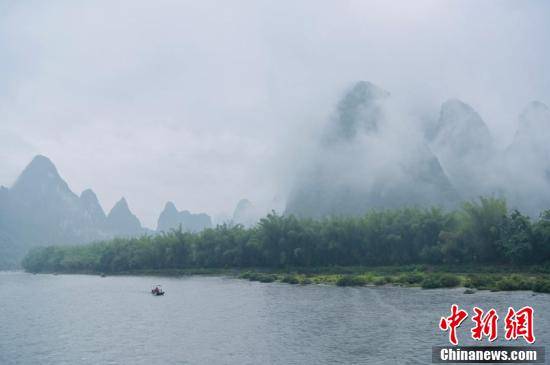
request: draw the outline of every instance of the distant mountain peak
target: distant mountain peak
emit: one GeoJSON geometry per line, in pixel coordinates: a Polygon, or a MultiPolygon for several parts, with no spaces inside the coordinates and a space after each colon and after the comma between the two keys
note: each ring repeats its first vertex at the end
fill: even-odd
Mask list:
{"type": "Polygon", "coordinates": [[[534,100],[527,104],[526,108],[524,109],[538,109],[542,110],[549,111],[550,109],[546,104],[540,101],[534,100]]]}
{"type": "Polygon", "coordinates": [[[85,212],[91,216],[96,222],[105,219],[105,214],[103,210],[95,193],[90,189],[86,189],[81,193],[80,197],[80,201],[83,208],[85,212]]]}
{"type": "Polygon", "coordinates": [[[137,217],[130,212],[126,199],[122,199],[112,208],[108,219],[94,192],[90,189],[83,190],[80,196],[71,191],[50,159],[42,155],[38,155],[25,167],[11,188],[0,187],[0,235],[9,236],[15,247],[20,247],[19,251],[14,251],[0,243],[0,266],[2,266],[4,257],[15,262],[21,260],[21,255],[31,246],[59,244],[77,244],[100,240],[110,239],[116,236],[135,236],[145,233],[137,217]]]}
{"type": "Polygon", "coordinates": [[[378,130],[382,115],[381,109],[379,105],[381,101],[389,97],[390,93],[368,81],[359,81],[353,85],[340,101],[337,106],[336,115],[337,135],[342,138],[346,139],[350,139],[356,136],[359,131],[368,133],[378,130]]]}
{"type": "MultiPolygon", "coordinates": [[[[550,154],[550,150],[548,142],[548,132],[550,129],[550,108],[545,104],[539,101],[532,101],[523,109],[519,116],[519,120],[518,127],[509,151],[518,156],[526,157],[525,153],[534,154],[534,156],[539,156],[541,161],[547,161],[550,154]]],[[[533,161],[533,154],[529,158],[533,161]]],[[[522,164],[524,161],[520,161],[522,164]]]]}
{"type": "Polygon", "coordinates": [[[26,167],[20,175],[12,187],[14,191],[30,192],[35,193],[48,191],[66,193],[73,195],[65,181],[61,177],[52,161],[43,155],[36,155],[33,159],[26,167]]]}
{"type": "Polygon", "coordinates": [[[253,205],[248,199],[244,198],[240,200],[239,200],[238,204],[237,202],[236,210],[245,209],[253,206],[253,205]]]}
{"type": "Polygon", "coordinates": [[[157,231],[168,231],[171,229],[176,229],[181,226],[182,230],[196,232],[212,226],[211,217],[203,213],[194,214],[187,210],[178,211],[174,203],[170,201],[168,201],[160,215],[157,222],[157,231]]]}
{"type": "Polygon", "coordinates": [[[495,150],[493,138],[487,126],[479,114],[469,104],[457,99],[450,99],[442,104],[438,121],[434,131],[430,146],[433,152],[437,157],[443,169],[453,185],[463,197],[470,198],[485,194],[485,186],[480,183],[487,171],[489,160],[494,157],[495,150]]]}
{"type": "Polygon", "coordinates": [[[492,144],[492,139],[488,127],[478,113],[469,105],[458,99],[450,99],[442,104],[436,132],[435,135],[436,139],[443,139],[442,143],[453,143],[458,139],[462,141],[470,139],[475,140],[480,139],[479,143],[486,145],[492,144]]]}
{"type": "Polygon", "coordinates": [[[16,185],[23,180],[31,178],[34,179],[41,177],[53,179],[57,179],[62,180],[54,164],[46,157],[42,155],[36,155],[32,160],[25,168],[21,174],[16,182],[16,185]]]}
{"type": "Polygon", "coordinates": [[[378,86],[368,81],[361,80],[356,82],[349,92],[347,93],[346,97],[352,97],[357,99],[363,102],[369,100],[389,97],[390,93],[378,86]]]}
{"type": "Polygon", "coordinates": [[[123,196],[113,207],[109,213],[107,217],[107,223],[111,229],[115,232],[119,232],[128,235],[136,234],[141,233],[143,229],[139,220],[130,210],[126,200],[123,196]]]}
{"type": "Polygon", "coordinates": [[[87,189],[83,190],[80,196],[81,199],[86,200],[94,200],[98,201],[97,196],[93,190],[91,189],[87,189]]]}
{"type": "Polygon", "coordinates": [[[57,172],[57,170],[55,166],[51,160],[47,157],[43,155],[36,155],[31,161],[28,166],[27,168],[42,168],[51,170],[57,172]]]}
{"type": "Polygon", "coordinates": [[[122,198],[118,200],[112,208],[109,214],[110,215],[114,212],[121,211],[125,211],[130,212],[130,210],[127,202],[124,196],[122,198]]]}
{"type": "Polygon", "coordinates": [[[170,201],[167,201],[165,204],[163,211],[170,212],[178,212],[176,207],[174,203],[170,201]]]}
{"type": "Polygon", "coordinates": [[[246,226],[251,226],[255,224],[258,220],[258,211],[252,202],[247,199],[243,198],[238,202],[236,207],[233,213],[232,220],[235,223],[242,224],[246,226]]]}
{"type": "MultiPolygon", "coordinates": [[[[83,207],[97,209],[95,208],[100,207],[99,201],[95,193],[91,189],[87,189],[82,192],[80,196],[80,200],[84,206],[83,207]]],[[[101,211],[103,211],[102,208],[101,211]]]]}
{"type": "Polygon", "coordinates": [[[444,102],[441,107],[441,112],[443,113],[454,112],[458,110],[461,111],[471,113],[475,113],[477,114],[473,108],[468,104],[459,99],[455,98],[451,98],[444,102]]]}

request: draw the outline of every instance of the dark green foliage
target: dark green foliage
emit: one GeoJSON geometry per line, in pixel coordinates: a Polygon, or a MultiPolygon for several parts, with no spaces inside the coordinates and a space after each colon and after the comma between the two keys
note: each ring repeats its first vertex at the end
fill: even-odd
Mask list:
{"type": "Polygon", "coordinates": [[[356,275],[344,275],[337,280],[336,283],[337,286],[363,286],[367,284],[367,280],[363,277],[356,275]]]}
{"type": "Polygon", "coordinates": [[[425,289],[431,289],[440,288],[441,286],[437,278],[430,276],[429,276],[425,278],[421,284],[422,288],[425,289]]]}
{"type": "Polygon", "coordinates": [[[258,281],[264,283],[268,283],[273,282],[275,281],[277,277],[275,275],[265,274],[261,274],[256,277],[257,282],[258,281]]]}
{"type": "Polygon", "coordinates": [[[473,288],[482,290],[487,289],[489,289],[495,287],[495,284],[496,280],[493,276],[485,274],[486,275],[479,275],[473,274],[475,275],[469,275],[466,279],[465,286],[469,288],[473,288]]]}
{"type": "Polygon", "coordinates": [[[421,284],[422,288],[426,289],[445,288],[450,288],[458,286],[462,283],[459,277],[453,274],[444,273],[442,274],[431,274],[424,278],[421,284]]]}
{"type": "Polygon", "coordinates": [[[277,277],[276,275],[263,273],[251,272],[247,272],[241,275],[238,277],[247,279],[251,281],[258,281],[264,283],[268,283],[276,281],[277,277]]]}
{"type": "Polygon", "coordinates": [[[390,282],[391,281],[388,281],[386,277],[378,277],[374,279],[373,284],[377,286],[385,285],[386,284],[390,282]]]}
{"type": "Polygon", "coordinates": [[[507,216],[506,202],[501,199],[480,197],[479,202],[473,201],[464,203],[461,211],[457,211],[457,226],[451,232],[441,232],[443,261],[451,263],[477,262],[490,263],[494,263],[503,262],[503,252],[499,248],[499,243],[501,239],[503,226],[507,216]]]}
{"type": "Polygon", "coordinates": [[[531,243],[533,248],[532,250],[533,254],[530,261],[540,263],[548,262],[550,258],[550,209],[542,213],[538,221],[534,225],[533,223],[532,232],[533,234],[531,243]]]}
{"type": "Polygon", "coordinates": [[[533,285],[532,290],[536,292],[545,293],[550,293],[550,279],[546,278],[547,279],[539,278],[533,283],[533,285]]]}
{"type": "Polygon", "coordinates": [[[284,275],[281,280],[281,282],[291,284],[299,284],[300,282],[300,280],[298,276],[294,275],[284,275]]]}
{"type": "MultiPolygon", "coordinates": [[[[335,272],[343,273],[352,266],[400,266],[412,272],[394,280],[407,286],[426,281],[426,286],[447,285],[443,282],[433,282],[424,278],[426,265],[473,265],[478,269],[488,265],[527,264],[548,265],[550,261],[550,211],[546,212],[535,222],[515,211],[508,215],[504,200],[483,197],[477,202],[466,203],[460,211],[447,212],[437,209],[405,208],[370,212],[361,217],[337,217],[315,220],[269,214],[254,227],[246,228],[240,225],[222,225],[196,233],[175,230],[157,235],[137,238],[120,238],[105,242],[76,246],[59,246],[34,249],[29,252],[22,263],[25,270],[33,272],[79,272],[114,273],[150,270],[176,270],[206,268],[300,268],[314,272],[315,268],[334,268],[335,272]]],[[[476,287],[490,286],[489,283],[475,283],[472,277],[469,285],[476,287]]]]}
{"type": "Polygon", "coordinates": [[[459,277],[455,275],[451,274],[441,274],[440,278],[439,276],[439,280],[440,282],[442,287],[446,287],[447,288],[459,286],[461,283],[461,281],[459,277]]]}
{"type": "Polygon", "coordinates": [[[242,279],[250,279],[252,277],[253,273],[251,271],[247,271],[245,272],[244,272],[238,275],[239,278],[242,279]]]}
{"type": "Polygon", "coordinates": [[[530,290],[534,287],[532,281],[525,278],[519,275],[511,275],[506,277],[505,277],[500,280],[496,282],[496,287],[498,290],[507,291],[526,290],[530,290]]]}
{"type": "Polygon", "coordinates": [[[500,230],[501,239],[499,241],[499,251],[503,253],[507,260],[514,264],[523,264],[528,263],[533,260],[534,256],[533,248],[534,238],[532,230],[532,226],[529,217],[523,215],[515,209],[510,216],[503,219],[502,226],[500,230]]]}
{"type": "Polygon", "coordinates": [[[424,279],[424,275],[420,273],[416,272],[408,272],[410,273],[405,273],[399,276],[396,281],[403,284],[416,284],[421,283],[424,279]]]}

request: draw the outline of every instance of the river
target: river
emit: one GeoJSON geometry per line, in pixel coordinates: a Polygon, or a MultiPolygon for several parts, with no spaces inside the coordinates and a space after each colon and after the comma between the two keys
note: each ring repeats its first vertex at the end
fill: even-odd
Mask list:
{"type": "MultiPolygon", "coordinates": [[[[527,292],[479,292],[466,296],[463,289],[424,290],[416,288],[384,287],[345,288],[330,286],[251,282],[234,278],[197,276],[173,278],[119,276],[105,277],[81,275],[34,275],[21,272],[0,272],[0,364],[254,364],[431,364],[431,346],[448,344],[447,335],[438,329],[439,317],[449,314],[451,304],[456,303],[470,312],[474,305],[487,309],[494,306],[503,319],[509,306],[519,308],[528,304],[534,308],[536,345],[549,347],[550,339],[550,295],[527,292]],[[167,294],[163,297],[154,297],[149,292],[151,285],[161,283],[167,294]]],[[[473,343],[467,339],[471,321],[458,331],[461,344],[473,343]]],[[[522,338],[516,344],[525,344],[522,338]]]]}

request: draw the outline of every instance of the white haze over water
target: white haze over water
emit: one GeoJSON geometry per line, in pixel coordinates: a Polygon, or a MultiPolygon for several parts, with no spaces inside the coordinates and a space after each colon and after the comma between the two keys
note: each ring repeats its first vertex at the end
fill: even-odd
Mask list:
{"type": "Polygon", "coordinates": [[[471,105],[482,116],[500,148],[510,143],[517,126],[517,117],[526,104],[534,99],[550,104],[550,3],[541,1],[217,1],[19,1],[0,0],[0,184],[10,186],[20,172],[36,153],[50,157],[75,193],[91,186],[107,211],[123,195],[146,226],[153,227],[166,200],[173,200],[178,208],[215,215],[221,212],[231,213],[238,200],[244,197],[265,206],[287,195],[294,174],[324,128],[341,95],[356,80],[368,80],[389,91],[399,115],[407,115],[405,128],[413,130],[437,119],[441,102],[455,97],[471,105]]]}

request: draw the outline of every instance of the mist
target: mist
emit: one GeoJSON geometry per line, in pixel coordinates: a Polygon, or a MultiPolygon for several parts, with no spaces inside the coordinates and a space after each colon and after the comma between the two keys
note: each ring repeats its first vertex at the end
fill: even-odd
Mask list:
{"type": "MultiPolygon", "coordinates": [[[[37,153],[50,157],[75,193],[92,187],[107,211],[122,195],[145,225],[153,228],[166,201],[174,201],[178,208],[215,215],[230,215],[240,198],[248,198],[264,211],[293,193],[298,178],[319,159],[314,158],[343,95],[359,80],[367,80],[391,93],[386,109],[388,124],[382,136],[366,136],[369,142],[340,147],[348,151],[322,156],[343,169],[330,180],[336,185],[368,185],[376,174],[347,174],[341,156],[358,156],[390,180],[400,173],[377,159],[382,155],[396,161],[425,145],[424,132],[437,124],[443,102],[454,97],[470,105],[485,123],[497,149],[504,152],[515,139],[522,110],[533,100],[550,103],[550,76],[548,69],[550,26],[543,18],[550,6],[542,1],[515,2],[433,1],[401,2],[398,6],[381,1],[230,2],[182,2],[100,1],[92,3],[4,1],[0,6],[0,160],[0,185],[11,186],[23,168],[37,153]]],[[[526,186],[536,188],[544,175],[509,173],[512,162],[494,163],[496,177],[485,176],[488,187],[506,173],[526,186]]]]}

